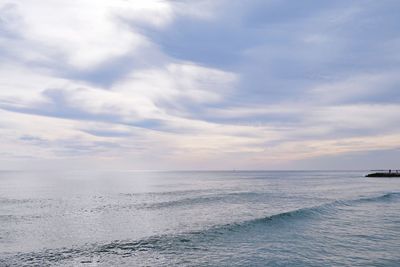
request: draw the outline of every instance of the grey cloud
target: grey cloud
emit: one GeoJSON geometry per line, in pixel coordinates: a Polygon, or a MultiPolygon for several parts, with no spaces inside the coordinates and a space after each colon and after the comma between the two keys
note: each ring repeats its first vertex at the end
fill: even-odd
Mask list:
{"type": "MultiPolygon", "coordinates": [[[[104,107],[102,112],[92,112],[86,108],[81,108],[74,96],[75,92],[87,89],[81,88],[79,89],[72,90],[62,89],[47,89],[42,92],[42,95],[49,101],[39,104],[26,106],[18,102],[18,100],[13,102],[0,100],[0,109],[20,113],[37,115],[58,118],[70,119],[74,120],[96,122],[103,122],[120,125],[138,128],[143,128],[157,131],[170,132],[181,132],[185,130],[175,127],[169,126],[167,121],[161,119],[149,117],[150,118],[137,118],[133,112],[131,118],[121,114],[117,105],[111,102],[108,106],[104,107]]],[[[88,130],[90,134],[97,135],[110,136],[124,135],[129,133],[120,133],[109,131],[107,134],[107,131],[99,132],[88,130]]]]}

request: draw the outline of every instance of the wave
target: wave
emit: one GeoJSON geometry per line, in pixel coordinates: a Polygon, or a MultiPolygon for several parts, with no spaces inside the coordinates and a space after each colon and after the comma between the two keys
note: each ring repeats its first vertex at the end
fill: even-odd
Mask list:
{"type": "Polygon", "coordinates": [[[151,192],[147,192],[127,193],[120,193],[121,196],[129,197],[146,196],[167,196],[186,195],[200,193],[209,192],[209,190],[206,190],[203,189],[199,190],[181,190],[167,191],[151,192]]]}
{"type": "Polygon", "coordinates": [[[241,227],[255,224],[264,223],[270,222],[278,220],[286,220],[284,221],[292,220],[296,220],[313,216],[328,214],[334,212],[338,207],[345,206],[351,206],[355,204],[359,204],[369,202],[389,201],[394,199],[400,197],[400,192],[391,192],[383,195],[368,197],[362,197],[357,199],[345,200],[338,200],[331,202],[326,203],[316,206],[307,207],[280,213],[273,215],[255,219],[232,225],[235,227],[241,227]]]}
{"type": "Polygon", "coordinates": [[[126,257],[133,256],[138,253],[144,253],[154,251],[166,253],[173,253],[180,252],[184,250],[207,250],[209,242],[216,238],[231,234],[233,232],[249,231],[252,227],[265,226],[279,226],[283,223],[291,223],[299,220],[320,218],[326,215],[330,215],[338,210],[338,208],[345,206],[352,206],[364,203],[386,201],[390,201],[400,197],[400,192],[392,192],[381,195],[348,200],[338,200],[321,204],[322,205],[301,208],[250,220],[215,226],[204,230],[188,232],[174,235],[164,235],[154,236],[139,240],[118,240],[105,244],[93,244],[75,248],[67,248],[47,250],[41,252],[21,253],[5,259],[6,266],[16,264],[17,265],[23,263],[30,265],[50,266],[54,263],[72,259],[99,256],[105,254],[109,254],[126,257]]]}
{"type": "Polygon", "coordinates": [[[34,200],[28,199],[12,199],[8,198],[0,197],[0,205],[12,205],[17,204],[15,205],[29,203],[33,201],[34,200]]]}
{"type": "MultiPolygon", "coordinates": [[[[129,205],[127,206],[131,207],[132,206],[139,209],[159,209],[173,207],[189,206],[201,204],[213,203],[217,201],[222,201],[229,202],[246,198],[246,201],[253,200],[257,202],[263,201],[266,199],[261,199],[258,197],[280,197],[270,193],[262,192],[235,192],[231,193],[210,194],[184,198],[173,200],[157,202],[151,202],[129,205]]],[[[356,202],[386,200],[396,196],[400,195],[400,192],[394,192],[378,196],[371,197],[367,197],[354,200],[356,202]]],[[[342,202],[341,200],[336,202],[342,202]]]]}
{"type": "MultiPolygon", "coordinates": [[[[259,199],[263,196],[275,197],[277,196],[270,193],[260,192],[235,192],[231,193],[221,193],[205,194],[188,197],[184,197],[172,200],[153,202],[132,203],[120,204],[122,203],[114,204],[102,205],[98,207],[90,209],[91,212],[103,211],[107,209],[112,210],[126,210],[137,209],[148,210],[170,208],[177,208],[186,206],[191,207],[194,205],[198,205],[221,202],[230,203],[237,201],[241,201],[242,202],[244,198],[246,202],[247,201],[261,201],[266,199],[259,199]]],[[[167,194],[173,196],[177,196],[177,195],[170,192],[166,193],[162,192],[161,194],[167,194]]],[[[135,194],[125,194],[123,195],[129,197],[138,196],[135,194]]],[[[184,195],[185,194],[178,194],[178,196],[184,195]]],[[[156,193],[157,197],[160,194],[156,193]]],[[[86,211],[88,209],[82,209],[86,211]]]]}
{"type": "Polygon", "coordinates": [[[153,209],[172,207],[189,206],[199,204],[210,203],[217,201],[232,201],[236,199],[244,198],[256,198],[260,196],[264,196],[268,193],[246,192],[233,192],[235,193],[216,194],[202,195],[194,197],[190,197],[167,201],[151,203],[144,203],[137,206],[138,208],[153,209]]]}
{"type": "Polygon", "coordinates": [[[372,197],[362,197],[358,199],[352,201],[357,202],[368,202],[381,201],[385,201],[394,199],[400,197],[400,192],[392,192],[381,195],[372,197]]]}

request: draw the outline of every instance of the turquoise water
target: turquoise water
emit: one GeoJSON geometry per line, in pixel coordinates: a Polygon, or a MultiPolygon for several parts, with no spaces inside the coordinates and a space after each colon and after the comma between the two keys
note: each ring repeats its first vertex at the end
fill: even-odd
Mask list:
{"type": "Polygon", "coordinates": [[[364,178],[365,172],[356,171],[264,172],[260,171],[234,172],[188,172],[83,171],[79,172],[0,172],[0,266],[216,266],[400,266],[400,179],[390,178],[364,178]]]}

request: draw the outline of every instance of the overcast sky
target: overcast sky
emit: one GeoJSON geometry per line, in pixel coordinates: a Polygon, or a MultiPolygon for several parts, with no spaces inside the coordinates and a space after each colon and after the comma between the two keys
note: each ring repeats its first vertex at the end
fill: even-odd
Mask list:
{"type": "Polygon", "coordinates": [[[0,0],[0,169],[49,168],[198,169],[360,169],[400,167],[400,0],[323,1],[255,0],[246,1],[224,0],[197,1],[103,0],[0,0]]]}

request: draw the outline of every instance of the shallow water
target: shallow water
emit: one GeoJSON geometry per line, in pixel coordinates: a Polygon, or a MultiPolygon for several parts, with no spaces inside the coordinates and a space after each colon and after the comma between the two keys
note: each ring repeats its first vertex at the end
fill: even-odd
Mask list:
{"type": "Polygon", "coordinates": [[[314,171],[310,172],[149,172],[120,171],[98,172],[92,171],[66,172],[0,172],[0,266],[36,265],[41,266],[276,266],[400,266],[400,179],[390,178],[363,178],[364,172],[347,171],[337,172],[314,171]]]}

